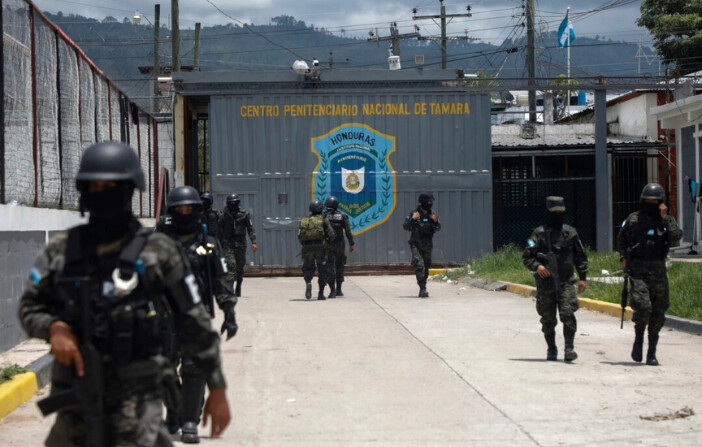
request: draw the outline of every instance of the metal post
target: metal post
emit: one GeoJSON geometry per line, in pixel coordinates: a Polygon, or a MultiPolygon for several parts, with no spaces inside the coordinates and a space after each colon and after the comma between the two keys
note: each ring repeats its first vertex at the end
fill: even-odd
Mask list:
{"type": "Polygon", "coordinates": [[[607,147],[606,91],[604,87],[595,90],[595,104],[594,108],[595,116],[595,185],[596,219],[596,249],[601,252],[613,250],[613,239],[612,234],[613,230],[611,196],[611,180],[607,147]]]}
{"type": "Polygon", "coordinates": [[[446,25],[446,16],[445,7],[442,0],[440,0],[441,4],[441,49],[442,65],[442,69],[446,69],[447,55],[447,48],[446,25]]]}
{"type": "MultiPolygon", "coordinates": [[[[535,86],[535,42],[534,19],[534,13],[535,7],[534,0],[528,0],[526,13],[527,19],[527,58],[528,80],[528,86],[535,86]]],[[[529,89],[528,93],[529,115],[529,122],[536,122],[536,91],[533,89],[529,89]]]]}
{"type": "Polygon", "coordinates": [[[200,39],[201,23],[195,23],[195,32],[194,55],[194,70],[199,72],[200,58],[200,39]]]}
{"type": "Polygon", "coordinates": [[[172,47],[172,72],[179,72],[181,67],[180,66],[180,60],[179,49],[180,43],[179,20],[178,0],[171,0],[171,23],[172,31],[171,29],[172,47]]]}
{"type": "Polygon", "coordinates": [[[160,29],[160,4],[156,4],[154,11],[155,18],[154,25],[154,56],[152,72],[153,92],[153,100],[152,113],[160,113],[160,105],[158,96],[160,96],[160,89],[158,79],[160,75],[159,45],[160,29]]]}

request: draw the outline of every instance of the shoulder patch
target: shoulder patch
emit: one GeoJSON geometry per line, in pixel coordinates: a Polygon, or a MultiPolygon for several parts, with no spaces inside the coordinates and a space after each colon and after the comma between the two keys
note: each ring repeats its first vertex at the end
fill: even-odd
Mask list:
{"type": "Polygon", "coordinates": [[[528,247],[534,247],[536,244],[535,243],[532,239],[528,239],[527,242],[528,247]]]}
{"type": "Polygon", "coordinates": [[[35,284],[38,284],[41,280],[41,273],[38,267],[34,266],[31,270],[29,276],[30,280],[35,284]]]}

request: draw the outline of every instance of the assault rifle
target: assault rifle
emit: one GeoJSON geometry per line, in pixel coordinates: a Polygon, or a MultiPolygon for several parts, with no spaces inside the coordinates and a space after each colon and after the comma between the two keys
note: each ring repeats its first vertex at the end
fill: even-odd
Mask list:
{"type": "Polygon", "coordinates": [[[623,287],[621,293],[621,314],[620,329],[623,329],[623,325],[625,314],[625,309],[627,305],[628,301],[629,289],[629,283],[630,279],[628,273],[624,272],[624,282],[623,287]]]}
{"type": "Polygon", "coordinates": [[[103,406],[104,380],[104,374],[101,354],[92,343],[91,339],[93,331],[92,316],[92,305],[89,288],[90,278],[86,277],[77,277],[73,278],[64,278],[67,285],[78,287],[81,330],[79,348],[84,361],[85,373],[84,377],[74,376],[70,389],[58,391],[36,403],[44,416],[57,411],[73,408],[78,408],[83,414],[86,430],[85,445],[91,447],[105,447],[108,443],[106,418],[103,406]]]}
{"type": "Polygon", "coordinates": [[[544,265],[548,270],[553,281],[553,286],[556,293],[560,292],[560,280],[558,270],[558,262],[555,253],[551,252],[545,253],[537,252],[536,259],[544,265]]]}

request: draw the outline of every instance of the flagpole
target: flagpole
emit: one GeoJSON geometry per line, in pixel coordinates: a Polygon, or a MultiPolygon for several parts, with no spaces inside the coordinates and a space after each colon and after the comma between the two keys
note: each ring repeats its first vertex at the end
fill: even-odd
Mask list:
{"type": "MultiPolygon", "coordinates": [[[[567,86],[571,85],[570,84],[570,28],[570,24],[569,13],[570,7],[567,7],[567,13],[566,17],[568,17],[568,22],[566,26],[567,42],[567,86]]],[[[569,88],[566,91],[566,114],[569,116],[570,97],[569,88]]]]}

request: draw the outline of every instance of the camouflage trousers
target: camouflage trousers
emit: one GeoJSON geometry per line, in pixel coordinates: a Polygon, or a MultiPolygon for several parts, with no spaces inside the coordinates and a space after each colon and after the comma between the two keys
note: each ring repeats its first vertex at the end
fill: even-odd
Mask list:
{"type": "Polygon", "coordinates": [[[413,266],[418,285],[422,286],[426,285],[426,281],[429,275],[429,270],[432,264],[432,249],[420,248],[411,244],[410,246],[412,255],[411,265],[413,266]]]}
{"type": "Polygon", "coordinates": [[[344,273],[347,257],[345,254],[345,248],[344,244],[339,246],[330,246],[327,250],[327,262],[326,264],[329,281],[344,282],[344,273]]]}
{"type": "Polygon", "coordinates": [[[669,287],[667,275],[664,271],[662,275],[655,275],[645,274],[636,278],[630,277],[630,292],[629,305],[634,309],[632,320],[636,325],[649,325],[649,334],[658,334],[663,326],[665,321],[665,313],[670,306],[669,291],[669,287]]]}
{"type": "Polygon", "coordinates": [[[301,251],[302,263],[302,271],[305,282],[311,282],[316,268],[318,272],[318,284],[321,289],[326,283],[328,279],[327,267],[327,250],[324,245],[311,245],[303,246],[301,251]]]}
{"type": "MultiPolygon", "coordinates": [[[[112,408],[106,408],[108,431],[109,446],[120,447],[173,447],[169,434],[162,423],[162,415],[163,401],[159,393],[152,391],[148,391],[130,395],[124,398],[112,408]]],[[[74,410],[66,410],[58,413],[54,424],[45,442],[47,447],[78,447],[86,445],[86,424],[82,413],[74,410]]]]}
{"type": "Polygon", "coordinates": [[[227,266],[227,280],[230,284],[238,280],[243,279],[244,271],[244,267],[246,264],[246,245],[240,245],[231,245],[225,248],[224,249],[224,256],[227,266]]]}
{"type": "Polygon", "coordinates": [[[554,333],[557,322],[557,313],[560,318],[561,323],[567,328],[574,332],[577,332],[577,321],[574,314],[579,309],[579,303],[577,298],[576,289],[577,279],[574,277],[560,284],[560,292],[557,294],[553,287],[553,281],[551,278],[543,279],[535,275],[537,290],[536,309],[541,318],[542,332],[546,334],[554,333]]]}

